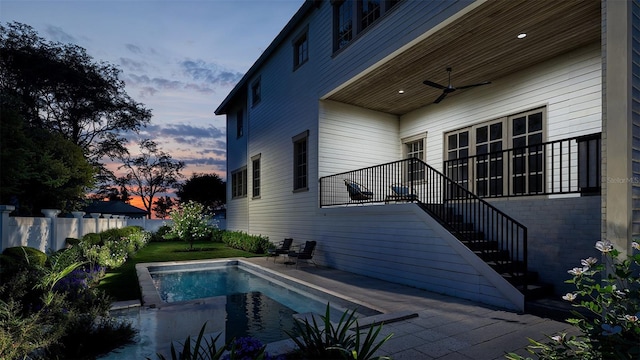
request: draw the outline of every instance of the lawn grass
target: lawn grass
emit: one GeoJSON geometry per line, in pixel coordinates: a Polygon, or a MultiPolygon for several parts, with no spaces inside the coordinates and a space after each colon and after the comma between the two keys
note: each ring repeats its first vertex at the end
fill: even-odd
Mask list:
{"type": "Polygon", "coordinates": [[[165,242],[153,242],[148,244],[131,257],[119,268],[110,270],[101,281],[98,287],[103,290],[116,301],[136,300],[141,298],[135,266],[138,263],[191,260],[214,259],[237,257],[250,257],[261,256],[241,250],[231,248],[222,243],[215,243],[210,241],[194,242],[193,250],[189,251],[189,244],[183,241],[167,241],[165,242]]]}

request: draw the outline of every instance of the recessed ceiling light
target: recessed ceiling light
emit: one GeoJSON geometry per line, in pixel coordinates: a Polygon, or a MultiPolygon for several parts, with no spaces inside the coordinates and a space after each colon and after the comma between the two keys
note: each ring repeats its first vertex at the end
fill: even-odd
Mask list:
{"type": "Polygon", "coordinates": [[[521,33],[517,35],[518,40],[519,39],[522,39],[526,37],[528,35],[525,33],[521,33]]]}
{"type": "Polygon", "coordinates": [[[399,94],[403,94],[406,92],[403,90],[399,90],[398,92],[399,94]]]}

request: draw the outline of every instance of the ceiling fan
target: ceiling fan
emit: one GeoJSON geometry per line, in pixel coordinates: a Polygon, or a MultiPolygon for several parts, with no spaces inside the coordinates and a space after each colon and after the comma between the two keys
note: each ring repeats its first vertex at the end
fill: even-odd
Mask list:
{"type": "Polygon", "coordinates": [[[424,84],[438,89],[442,89],[443,93],[433,102],[438,103],[442,101],[446,96],[448,94],[457,90],[460,90],[478,86],[490,84],[490,81],[474,84],[456,87],[452,86],[451,81],[451,73],[452,69],[453,68],[449,67],[445,69],[448,73],[448,85],[444,86],[434,82],[427,80],[423,82],[424,84]]]}

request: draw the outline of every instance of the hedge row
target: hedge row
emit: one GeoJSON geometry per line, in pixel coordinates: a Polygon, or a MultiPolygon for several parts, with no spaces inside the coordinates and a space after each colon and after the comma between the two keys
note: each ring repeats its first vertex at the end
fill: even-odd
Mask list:
{"type": "Polygon", "coordinates": [[[264,254],[269,248],[273,247],[267,236],[257,235],[250,235],[241,231],[225,231],[222,235],[222,239],[223,243],[230,247],[246,251],[257,254],[264,254]]]}

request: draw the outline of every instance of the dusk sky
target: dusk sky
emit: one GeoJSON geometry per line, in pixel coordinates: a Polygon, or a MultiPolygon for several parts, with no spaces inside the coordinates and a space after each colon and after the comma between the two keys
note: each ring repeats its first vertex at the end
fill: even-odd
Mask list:
{"type": "Polygon", "coordinates": [[[96,62],[105,61],[122,69],[121,79],[125,81],[127,94],[153,111],[152,123],[142,132],[141,137],[153,139],[176,160],[184,161],[187,165],[183,173],[187,178],[193,173],[216,173],[224,179],[226,175],[225,117],[213,114],[216,108],[304,2],[304,0],[203,0],[196,1],[128,0],[93,1],[63,0],[33,1],[0,0],[0,21],[4,24],[15,21],[29,25],[47,40],[76,44],[86,49],[96,62]]]}

